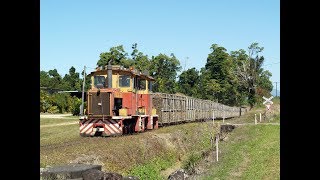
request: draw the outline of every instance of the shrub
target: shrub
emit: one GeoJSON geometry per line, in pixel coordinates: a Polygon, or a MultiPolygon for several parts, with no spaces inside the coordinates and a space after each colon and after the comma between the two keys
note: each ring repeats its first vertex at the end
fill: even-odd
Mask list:
{"type": "Polygon", "coordinates": [[[71,112],[73,115],[74,116],[79,115],[80,113],[80,108],[82,101],[82,99],[78,98],[74,96],[75,97],[72,97],[70,108],[71,112]]]}
{"type": "Polygon", "coordinates": [[[52,106],[46,111],[49,113],[56,114],[54,113],[59,113],[59,110],[57,106],[52,106]]]}
{"type": "Polygon", "coordinates": [[[42,90],[40,90],[40,112],[47,112],[50,107],[52,106],[49,94],[46,92],[42,90]]]}
{"type": "Polygon", "coordinates": [[[59,110],[59,113],[63,113],[67,111],[68,111],[68,100],[70,97],[70,95],[69,94],[61,93],[57,93],[52,95],[53,105],[57,106],[59,110]]]}

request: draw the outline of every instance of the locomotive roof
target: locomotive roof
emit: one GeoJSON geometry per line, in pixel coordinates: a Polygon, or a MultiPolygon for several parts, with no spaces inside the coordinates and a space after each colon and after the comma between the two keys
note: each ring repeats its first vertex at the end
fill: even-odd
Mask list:
{"type": "MultiPolygon", "coordinates": [[[[129,73],[133,76],[138,76],[144,78],[148,80],[154,81],[155,79],[151,76],[150,76],[147,74],[137,70],[138,69],[133,69],[125,68],[121,66],[117,65],[112,65],[112,71],[125,72],[129,73]]],[[[91,73],[87,75],[91,76],[95,75],[97,72],[101,72],[103,74],[107,74],[107,70],[105,67],[104,69],[100,68],[96,68],[96,70],[91,72],[91,73]]]]}

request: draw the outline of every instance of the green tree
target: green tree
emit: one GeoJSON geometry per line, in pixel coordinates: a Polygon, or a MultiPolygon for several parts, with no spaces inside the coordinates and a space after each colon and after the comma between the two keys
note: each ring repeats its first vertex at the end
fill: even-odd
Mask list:
{"type": "Polygon", "coordinates": [[[240,50],[232,53],[237,65],[236,69],[234,71],[240,85],[243,88],[247,91],[248,98],[248,102],[251,109],[256,103],[259,98],[257,95],[257,89],[259,89],[259,92],[265,91],[272,87],[272,83],[271,83],[269,79],[272,74],[263,70],[262,66],[264,61],[264,57],[259,55],[263,50],[264,48],[259,46],[257,42],[251,44],[248,48],[248,55],[244,54],[244,50],[240,50]]]}
{"type": "Polygon", "coordinates": [[[221,103],[228,105],[233,105],[237,104],[237,94],[236,79],[233,74],[234,65],[232,60],[224,47],[222,47],[214,43],[210,48],[212,52],[208,56],[206,65],[203,74],[207,76],[206,81],[202,82],[205,87],[204,89],[207,94],[208,98],[216,100],[221,103]],[[209,96],[213,96],[212,98],[209,96]]]}
{"type": "Polygon", "coordinates": [[[209,48],[213,51],[209,54],[208,55],[207,62],[205,65],[206,70],[209,70],[211,75],[211,78],[215,79],[220,80],[224,79],[226,75],[226,65],[228,60],[229,54],[225,51],[228,51],[223,47],[216,45],[218,44],[214,44],[209,48]]]}
{"type": "Polygon", "coordinates": [[[256,103],[262,104],[263,99],[260,97],[266,96],[264,97],[268,97],[271,96],[271,92],[273,88],[273,85],[271,81],[270,80],[271,75],[272,77],[272,73],[267,70],[263,70],[265,71],[262,71],[257,80],[256,100],[256,103]]]}
{"type": "Polygon", "coordinates": [[[186,95],[191,96],[196,96],[197,92],[198,94],[199,76],[199,70],[198,72],[195,68],[191,68],[186,71],[184,71],[180,74],[178,82],[179,89],[179,93],[180,92],[186,95]]]}
{"type": "Polygon", "coordinates": [[[49,86],[47,87],[52,88],[57,88],[57,89],[61,88],[62,79],[60,75],[57,71],[57,69],[52,69],[54,70],[49,70],[48,74],[49,74],[50,77],[49,86]]]}
{"type": "Polygon", "coordinates": [[[82,91],[82,86],[81,81],[79,75],[79,73],[77,73],[75,68],[72,66],[69,70],[69,74],[65,74],[65,76],[64,76],[62,84],[63,84],[63,89],[66,90],[73,90],[82,91]]]}
{"type": "Polygon", "coordinates": [[[271,90],[272,92],[273,86],[273,85],[271,81],[270,80],[270,79],[272,75],[271,71],[265,70],[261,72],[260,76],[259,76],[257,81],[258,87],[259,87],[267,91],[268,92],[270,93],[268,94],[264,94],[266,95],[270,95],[271,90]]]}
{"type": "Polygon", "coordinates": [[[100,54],[100,58],[97,63],[98,66],[100,67],[100,66],[104,67],[109,64],[107,63],[111,60],[112,60],[111,64],[114,65],[122,65],[127,68],[133,65],[133,61],[127,58],[128,53],[124,51],[123,45],[118,45],[120,46],[111,47],[109,50],[109,52],[105,52],[100,54]]]}
{"type": "Polygon", "coordinates": [[[204,67],[200,69],[199,81],[198,92],[196,96],[195,97],[203,99],[214,100],[213,93],[211,92],[215,92],[221,88],[215,86],[217,86],[216,84],[212,84],[210,83],[211,77],[209,70],[208,72],[204,67]]]}
{"type": "Polygon", "coordinates": [[[173,53],[169,56],[160,53],[157,57],[152,57],[150,65],[150,75],[154,77],[156,81],[155,82],[153,87],[153,91],[156,92],[171,93],[175,93],[176,91],[176,81],[177,71],[180,71],[181,68],[179,60],[175,57],[173,53]]]}
{"type": "Polygon", "coordinates": [[[149,60],[147,55],[145,55],[137,49],[137,43],[134,43],[132,46],[133,52],[132,50],[131,56],[134,63],[135,68],[143,72],[144,71],[149,71],[150,65],[150,60],[149,60]]]}
{"type": "Polygon", "coordinates": [[[40,87],[49,87],[50,85],[50,77],[48,73],[49,72],[44,71],[40,71],[40,87]]]}
{"type": "Polygon", "coordinates": [[[230,52],[230,56],[235,66],[234,67],[233,73],[236,79],[237,89],[237,94],[238,104],[236,105],[240,106],[244,105],[249,94],[247,88],[242,81],[238,78],[237,73],[236,73],[239,67],[243,66],[243,62],[247,60],[249,57],[246,51],[242,49],[241,49],[237,51],[232,51],[230,52]]]}

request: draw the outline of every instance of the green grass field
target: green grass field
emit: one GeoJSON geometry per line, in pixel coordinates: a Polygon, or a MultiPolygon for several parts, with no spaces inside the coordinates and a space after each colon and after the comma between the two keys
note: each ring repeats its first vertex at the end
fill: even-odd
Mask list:
{"type": "MultiPolygon", "coordinates": [[[[71,162],[78,163],[87,163],[102,164],[102,170],[116,172],[124,175],[128,174],[149,176],[156,171],[155,177],[162,178],[161,171],[172,166],[175,162],[183,160],[191,152],[201,152],[202,149],[209,148],[210,143],[207,123],[190,123],[180,125],[165,127],[151,131],[128,136],[110,137],[81,137],[79,134],[79,125],[75,124],[60,126],[40,127],[40,166],[42,167],[66,164],[71,162]],[[155,167],[154,163],[158,164],[155,167]]],[[[51,125],[51,121],[43,120],[51,125]]],[[[42,125],[49,125],[45,123],[42,125]]]]}
{"type": "Polygon", "coordinates": [[[211,179],[280,179],[280,125],[257,125],[255,126],[251,125],[249,126],[242,126],[235,129],[233,133],[227,141],[220,143],[220,150],[221,152],[219,162],[213,164],[209,171],[209,175],[201,178],[210,180],[211,179]]]}

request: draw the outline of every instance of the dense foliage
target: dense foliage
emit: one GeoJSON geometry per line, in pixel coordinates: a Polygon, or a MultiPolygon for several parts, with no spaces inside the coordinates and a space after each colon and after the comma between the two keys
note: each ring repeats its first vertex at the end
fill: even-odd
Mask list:
{"type": "MultiPolygon", "coordinates": [[[[48,72],[44,71],[40,71],[40,112],[57,113],[63,113],[68,112],[74,115],[78,115],[80,112],[81,99],[74,96],[72,97],[68,92],[62,93],[57,93],[60,91],[77,91],[82,92],[83,77],[81,79],[79,74],[73,66],[69,70],[69,74],[65,74],[63,79],[56,69],[50,70],[48,72]]],[[[90,78],[86,78],[85,90],[89,89],[90,82],[90,78]]],[[[81,72],[82,77],[85,72],[81,72]]]]}

